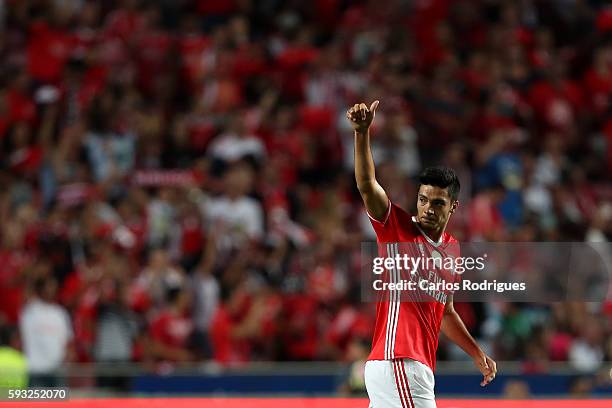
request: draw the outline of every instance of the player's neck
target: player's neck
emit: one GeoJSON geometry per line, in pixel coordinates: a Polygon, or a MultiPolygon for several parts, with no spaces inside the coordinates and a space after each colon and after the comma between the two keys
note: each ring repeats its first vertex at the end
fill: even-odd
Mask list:
{"type": "Polygon", "coordinates": [[[444,232],[444,227],[438,230],[436,230],[424,229],[422,225],[421,224],[421,228],[424,234],[434,242],[439,242],[439,241],[442,236],[444,232]]]}
{"type": "Polygon", "coordinates": [[[424,228],[424,227],[419,221],[418,224],[423,234],[425,234],[428,238],[434,242],[439,242],[445,231],[447,223],[445,223],[442,227],[438,229],[434,229],[424,228]]]}

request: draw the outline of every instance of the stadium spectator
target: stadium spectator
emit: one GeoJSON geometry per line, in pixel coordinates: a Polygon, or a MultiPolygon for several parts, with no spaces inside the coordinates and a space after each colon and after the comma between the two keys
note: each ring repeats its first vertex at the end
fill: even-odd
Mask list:
{"type": "Polygon", "coordinates": [[[242,117],[229,118],[229,123],[225,132],[221,134],[211,143],[208,153],[212,159],[218,161],[222,164],[232,163],[242,159],[250,159],[258,163],[264,159],[265,155],[265,148],[261,140],[254,136],[247,134],[242,117]]]}
{"type": "MultiPolygon", "coordinates": [[[[135,313],[130,310],[126,287],[118,280],[110,278],[103,281],[100,286],[100,297],[96,312],[95,340],[93,347],[93,352],[94,361],[101,363],[114,364],[128,363],[134,359],[136,344],[142,324],[135,313]]],[[[97,381],[97,387],[111,387],[123,390],[128,388],[127,377],[120,375],[101,375],[97,381]]]]}
{"type": "Polygon", "coordinates": [[[580,371],[588,373],[593,373],[603,365],[604,353],[603,331],[597,319],[593,316],[587,316],[585,320],[581,322],[578,329],[579,336],[574,340],[569,352],[569,360],[573,367],[580,371]]]}
{"type": "Polygon", "coordinates": [[[197,269],[191,278],[194,291],[194,321],[196,342],[201,355],[207,358],[211,357],[212,353],[209,334],[212,322],[220,302],[220,291],[219,284],[210,271],[203,269],[197,269]]]}
{"type": "Polygon", "coordinates": [[[210,198],[206,205],[205,211],[210,220],[218,240],[219,249],[225,251],[238,248],[242,245],[247,245],[251,241],[257,241],[263,239],[264,231],[264,221],[262,208],[258,201],[248,196],[254,186],[254,173],[251,167],[244,162],[238,162],[230,167],[225,173],[223,179],[222,195],[210,198]]]}
{"type": "Polygon", "coordinates": [[[351,363],[349,366],[349,371],[346,378],[339,388],[339,394],[344,395],[362,396],[366,395],[365,378],[364,374],[366,361],[369,353],[370,346],[369,341],[362,339],[356,338],[350,342],[347,352],[346,359],[351,363]]]}
{"type": "Polygon", "coordinates": [[[175,363],[194,361],[193,348],[191,341],[194,327],[190,311],[192,298],[191,294],[185,287],[185,282],[176,282],[171,286],[165,289],[165,304],[152,318],[150,325],[150,339],[146,347],[146,358],[151,358],[156,361],[175,363]]]}
{"type": "Polygon", "coordinates": [[[15,348],[15,333],[12,327],[0,322],[0,389],[4,390],[11,389],[25,389],[28,385],[28,375],[27,362],[25,357],[19,350],[15,348]]]}
{"type": "Polygon", "coordinates": [[[149,261],[147,265],[138,276],[134,283],[139,293],[143,293],[148,299],[148,303],[156,307],[162,307],[167,301],[167,290],[184,284],[185,280],[184,272],[173,263],[169,257],[168,251],[160,248],[152,250],[149,256],[149,261]]]}
{"type": "Polygon", "coordinates": [[[24,307],[20,317],[19,327],[27,360],[30,380],[29,387],[56,387],[61,385],[61,378],[58,371],[70,356],[70,345],[73,339],[73,331],[70,317],[64,307],[56,303],[55,298],[57,290],[57,283],[52,277],[40,277],[35,280],[31,297],[24,307]]]}

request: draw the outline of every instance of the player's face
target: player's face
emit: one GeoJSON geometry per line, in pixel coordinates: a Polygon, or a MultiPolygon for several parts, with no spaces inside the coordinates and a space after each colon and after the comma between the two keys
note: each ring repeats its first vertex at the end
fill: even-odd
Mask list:
{"type": "Polygon", "coordinates": [[[457,206],[457,201],[453,201],[450,197],[446,188],[442,188],[428,185],[421,185],[417,195],[417,212],[420,225],[427,230],[440,230],[444,228],[450,216],[455,210],[457,206]]]}

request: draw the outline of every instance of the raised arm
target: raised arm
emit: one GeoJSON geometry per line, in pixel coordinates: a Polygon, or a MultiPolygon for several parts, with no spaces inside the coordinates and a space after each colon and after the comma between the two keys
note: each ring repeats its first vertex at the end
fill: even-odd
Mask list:
{"type": "Polygon", "coordinates": [[[355,175],[357,186],[368,212],[374,219],[382,221],[387,213],[389,202],[387,194],[377,181],[375,177],[375,167],[370,147],[370,133],[369,128],[375,116],[379,101],[374,101],[369,109],[364,103],[356,104],[347,111],[347,117],[351,124],[354,131],[355,148],[354,152],[355,162],[355,175]]]}

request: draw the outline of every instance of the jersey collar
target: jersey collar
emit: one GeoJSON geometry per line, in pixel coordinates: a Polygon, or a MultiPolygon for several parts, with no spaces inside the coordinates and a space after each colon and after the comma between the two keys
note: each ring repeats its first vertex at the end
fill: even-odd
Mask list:
{"type": "Polygon", "coordinates": [[[443,236],[445,234],[442,234],[437,242],[433,241],[422,229],[419,224],[416,217],[414,216],[411,217],[412,221],[421,234],[422,234],[429,244],[434,245],[432,246],[437,247],[442,244],[443,236]]]}

